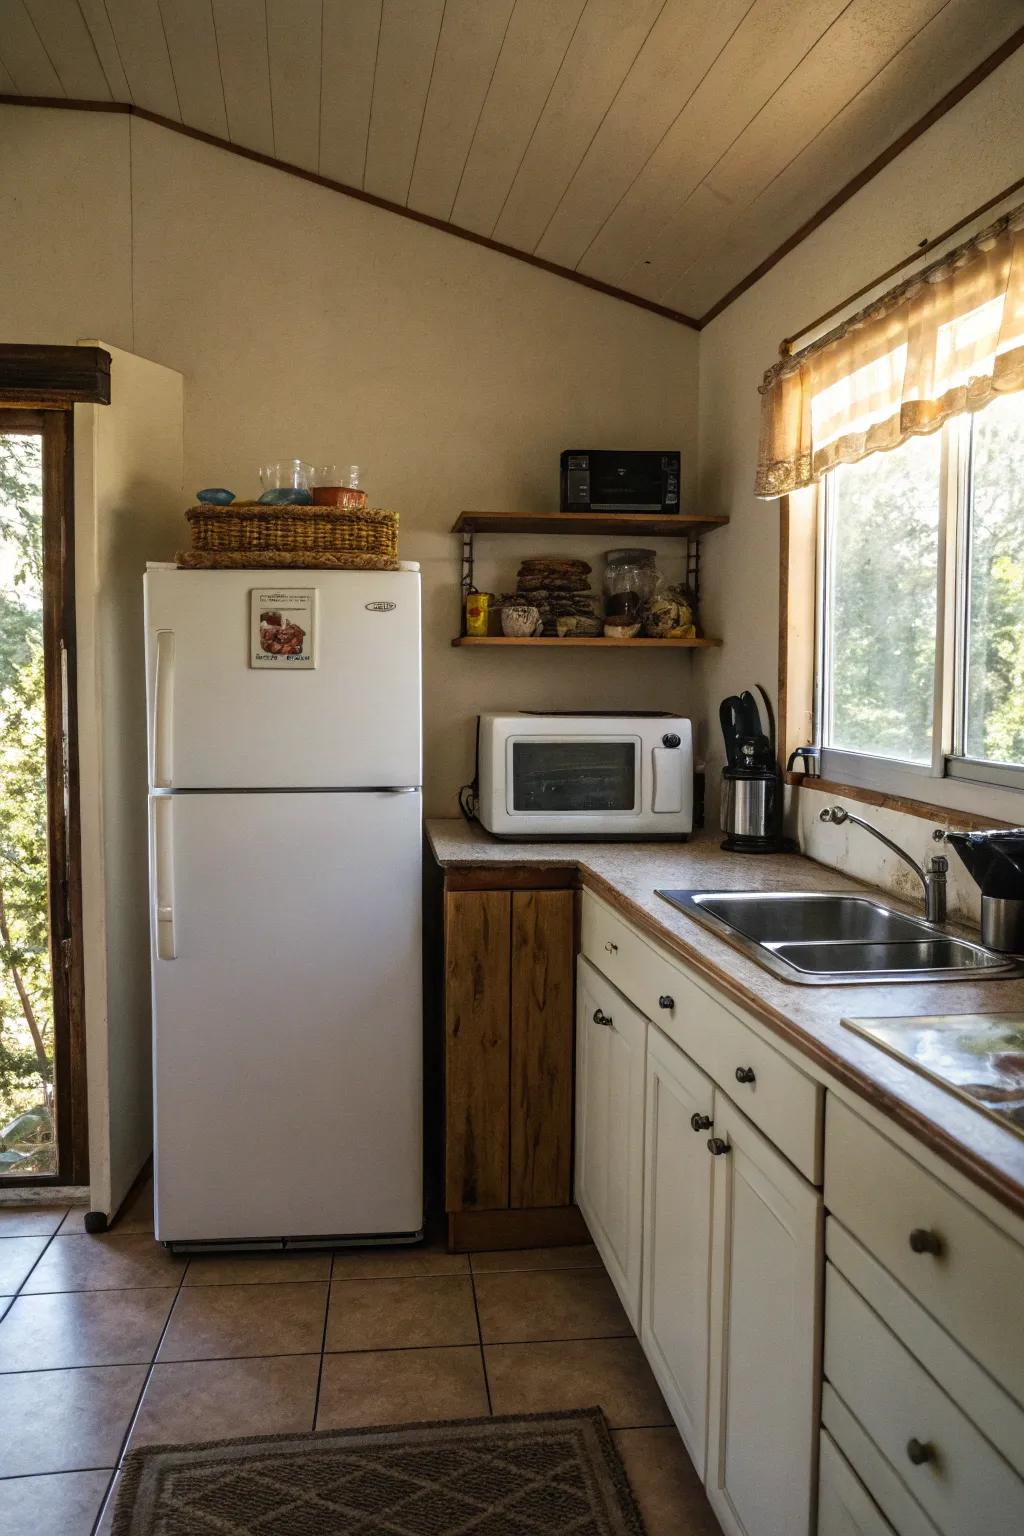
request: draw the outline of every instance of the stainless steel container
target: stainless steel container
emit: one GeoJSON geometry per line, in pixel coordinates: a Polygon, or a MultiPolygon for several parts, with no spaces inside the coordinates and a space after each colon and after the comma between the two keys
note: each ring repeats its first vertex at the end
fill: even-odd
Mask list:
{"type": "Polygon", "coordinates": [[[985,947],[1001,953],[1024,954],[1024,828],[999,828],[986,831],[936,831],[932,836],[953,845],[981,892],[981,938],[985,947]]]}
{"type": "Polygon", "coordinates": [[[769,769],[759,773],[737,773],[727,769],[723,772],[720,825],[725,837],[724,847],[733,851],[760,852],[774,851],[781,846],[782,801],[781,782],[777,773],[769,769]]]}
{"type": "Polygon", "coordinates": [[[1016,954],[1024,953],[1024,899],[1004,898],[983,895],[981,901],[981,941],[985,947],[998,952],[1016,954]]]}

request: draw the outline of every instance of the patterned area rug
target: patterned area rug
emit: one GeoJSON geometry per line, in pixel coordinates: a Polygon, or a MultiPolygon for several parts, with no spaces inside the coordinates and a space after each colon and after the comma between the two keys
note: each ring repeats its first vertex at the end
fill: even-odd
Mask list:
{"type": "Polygon", "coordinates": [[[146,1447],[126,1457],[113,1523],[113,1536],[390,1536],[644,1536],[643,1523],[599,1408],[570,1412],[241,1439],[191,1445],[146,1447]]]}

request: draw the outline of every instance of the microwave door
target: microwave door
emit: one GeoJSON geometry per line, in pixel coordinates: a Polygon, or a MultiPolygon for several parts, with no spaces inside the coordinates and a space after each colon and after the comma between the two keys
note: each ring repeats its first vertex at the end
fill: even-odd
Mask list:
{"type": "Polygon", "coordinates": [[[512,819],[525,816],[582,817],[586,816],[627,817],[640,815],[642,791],[641,744],[639,736],[577,737],[573,736],[511,737],[507,744],[506,781],[506,809],[512,819]]]}
{"type": "Polygon", "coordinates": [[[610,511],[661,512],[663,508],[663,488],[660,462],[655,455],[640,454],[619,456],[594,454],[591,460],[590,487],[590,506],[592,511],[610,511]]]}

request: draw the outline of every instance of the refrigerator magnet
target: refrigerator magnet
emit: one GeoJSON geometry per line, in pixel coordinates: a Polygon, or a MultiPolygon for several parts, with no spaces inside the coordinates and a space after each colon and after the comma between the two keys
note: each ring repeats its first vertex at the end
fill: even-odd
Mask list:
{"type": "Polygon", "coordinates": [[[251,594],[250,641],[250,667],[265,670],[313,669],[316,665],[316,588],[252,589],[251,594]]]}

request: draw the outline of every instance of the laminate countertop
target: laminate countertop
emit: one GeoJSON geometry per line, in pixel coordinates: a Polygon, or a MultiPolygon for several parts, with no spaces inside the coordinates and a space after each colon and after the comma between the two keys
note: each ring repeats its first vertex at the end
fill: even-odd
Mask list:
{"type": "MultiPolygon", "coordinates": [[[[854,1090],[1020,1217],[1024,1217],[1024,1139],[841,1025],[843,1017],[1024,1012],[1024,979],[812,986],[786,982],[658,896],[658,888],[873,893],[898,910],[920,912],[913,906],[796,853],[744,856],[721,851],[718,836],[705,833],[680,843],[501,842],[462,818],[432,818],[426,824],[428,840],[438,865],[445,870],[522,867],[574,869],[583,885],[667,949],[672,950],[828,1076],[854,1090]]],[[[950,928],[977,938],[953,923],[950,928]]]]}

